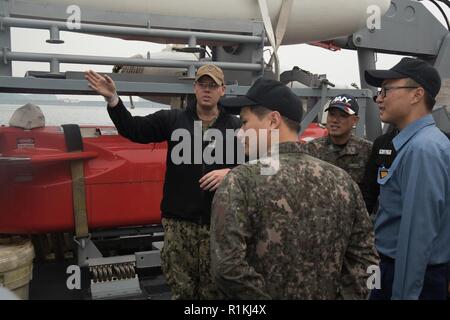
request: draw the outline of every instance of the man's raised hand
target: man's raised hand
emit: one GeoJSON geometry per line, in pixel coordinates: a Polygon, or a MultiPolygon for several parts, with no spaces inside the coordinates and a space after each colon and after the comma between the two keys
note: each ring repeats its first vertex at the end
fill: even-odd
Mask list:
{"type": "Polygon", "coordinates": [[[107,75],[103,76],[92,70],[90,70],[85,72],[85,78],[88,82],[89,87],[90,87],[99,94],[103,96],[107,101],[115,97],[116,95],[116,87],[114,81],[107,75]]]}

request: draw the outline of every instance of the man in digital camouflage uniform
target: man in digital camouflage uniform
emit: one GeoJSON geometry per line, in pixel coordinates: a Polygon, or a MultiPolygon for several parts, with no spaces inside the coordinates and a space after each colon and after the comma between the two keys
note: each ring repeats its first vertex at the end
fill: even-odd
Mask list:
{"type": "Polygon", "coordinates": [[[275,159],[276,141],[271,142],[270,131],[279,130],[278,159],[279,168],[270,175],[261,174],[267,162],[253,161],[236,167],[229,172],[216,192],[212,207],[211,236],[211,255],[212,273],[219,289],[228,299],[365,299],[369,293],[366,282],[369,275],[366,271],[370,265],[376,265],[378,260],[374,245],[372,225],[357,185],[345,171],[304,153],[298,141],[299,124],[302,117],[301,102],[291,90],[278,81],[258,79],[250,89],[245,97],[225,99],[222,104],[231,113],[240,113],[243,133],[253,129],[259,132],[267,128],[268,145],[272,147],[271,160],[275,159]]]}
{"type": "Polygon", "coordinates": [[[338,95],[332,99],[328,108],[324,111],[328,111],[327,120],[327,124],[328,136],[311,141],[304,146],[305,152],[313,156],[330,163],[345,170],[357,183],[361,187],[366,166],[371,152],[372,144],[371,142],[353,135],[353,129],[359,121],[358,113],[359,107],[355,98],[349,95],[338,95]]]}

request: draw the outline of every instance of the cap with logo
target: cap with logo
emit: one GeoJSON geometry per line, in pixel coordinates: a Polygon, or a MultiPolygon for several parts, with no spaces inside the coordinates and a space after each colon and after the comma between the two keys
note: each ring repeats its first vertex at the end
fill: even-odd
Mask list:
{"type": "Polygon", "coordinates": [[[356,100],[353,96],[344,94],[343,95],[339,95],[333,98],[329,104],[328,108],[324,110],[327,111],[332,108],[337,108],[341,110],[350,115],[357,115],[359,110],[359,106],[356,100]]]}
{"type": "Polygon", "coordinates": [[[206,65],[204,65],[197,69],[195,81],[197,81],[203,76],[208,76],[212,78],[217,84],[221,86],[225,84],[224,75],[223,70],[218,67],[214,65],[210,64],[206,65]]]}
{"type": "Polygon", "coordinates": [[[226,98],[221,100],[221,105],[229,112],[233,114],[239,114],[242,107],[261,106],[274,111],[278,111],[282,115],[289,119],[300,123],[302,119],[302,105],[301,101],[287,86],[280,82],[275,80],[259,78],[250,88],[245,96],[242,96],[234,98],[226,98]]]}
{"type": "Polygon", "coordinates": [[[404,57],[397,65],[388,70],[365,70],[365,79],[368,84],[377,87],[381,87],[384,80],[394,79],[411,78],[423,87],[433,99],[437,96],[441,86],[441,79],[438,71],[430,64],[420,59],[404,57]]]}

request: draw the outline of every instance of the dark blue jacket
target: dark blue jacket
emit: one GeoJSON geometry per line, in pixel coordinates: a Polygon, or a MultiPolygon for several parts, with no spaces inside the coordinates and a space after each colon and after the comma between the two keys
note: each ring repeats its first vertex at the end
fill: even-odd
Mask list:
{"type": "MultiPolygon", "coordinates": [[[[132,116],[120,100],[118,105],[113,108],[107,108],[110,117],[118,130],[119,134],[136,143],[168,142],[168,150],[166,163],[167,167],[165,177],[163,197],[161,204],[162,217],[185,220],[201,224],[210,224],[210,211],[214,192],[204,191],[200,188],[199,179],[210,171],[226,168],[233,168],[236,164],[236,156],[231,164],[227,164],[226,150],[227,140],[226,129],[237,130],[240,126],[240,121],[237,117],[227,113],[219,106],[220,113],[217,119],[211,127],[221,131],[224,138],[223,146],[224,164],[205,164],[202,156],[197,153],[197,158],[201,156],[201,163],[194,163],[194,121],[200,121],[196,111],[196,105],[192,104],[183,110],[176,109],[159,111],[143,117],[139,116],[132,116]],[[171,141],[172,133],[177,129],[186,129],[191,134],[191,164],[174,164],[171,155],[172,150],[180,141],[171,141]]],[[[210,142],[202,141],[202,153],[210,142]]],[[[233,140],[234,146],[236,146],[236,139],[233,140]]],[[[236,147],[233,152],[236,155],[236,147]]]]}

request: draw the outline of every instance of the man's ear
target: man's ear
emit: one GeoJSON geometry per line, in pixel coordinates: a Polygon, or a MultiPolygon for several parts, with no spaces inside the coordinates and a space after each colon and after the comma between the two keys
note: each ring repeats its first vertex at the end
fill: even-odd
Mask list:
{"type": "Polygon", "coordinates": [[[425,99],[425,91],[422,87],[418,87],[415,91],[414,93],[413,100],[414,103],[417,103],[423,99],[425,99]]]}
{"type": "Polygon", "coordinates": [[[358,117],[360,116],[354,115],[355,116],[351,118],[353,118],[352,121],[352,126],[356,127],[357,124],[360,118],[358,117]]]}
{"type": "Polygon", "coordinates": [[[282,121],[282,117],[281,115],[278,111],[274,111],[269,114],[270,120],[270,128],[273,129],[278,129],[280,126],[282,121]]]}
{"type": "Polygon", "coordinates": [[[223,97],[225,95],[226,89],[225,83],[221,88],[221,97],[223,97]]]}

